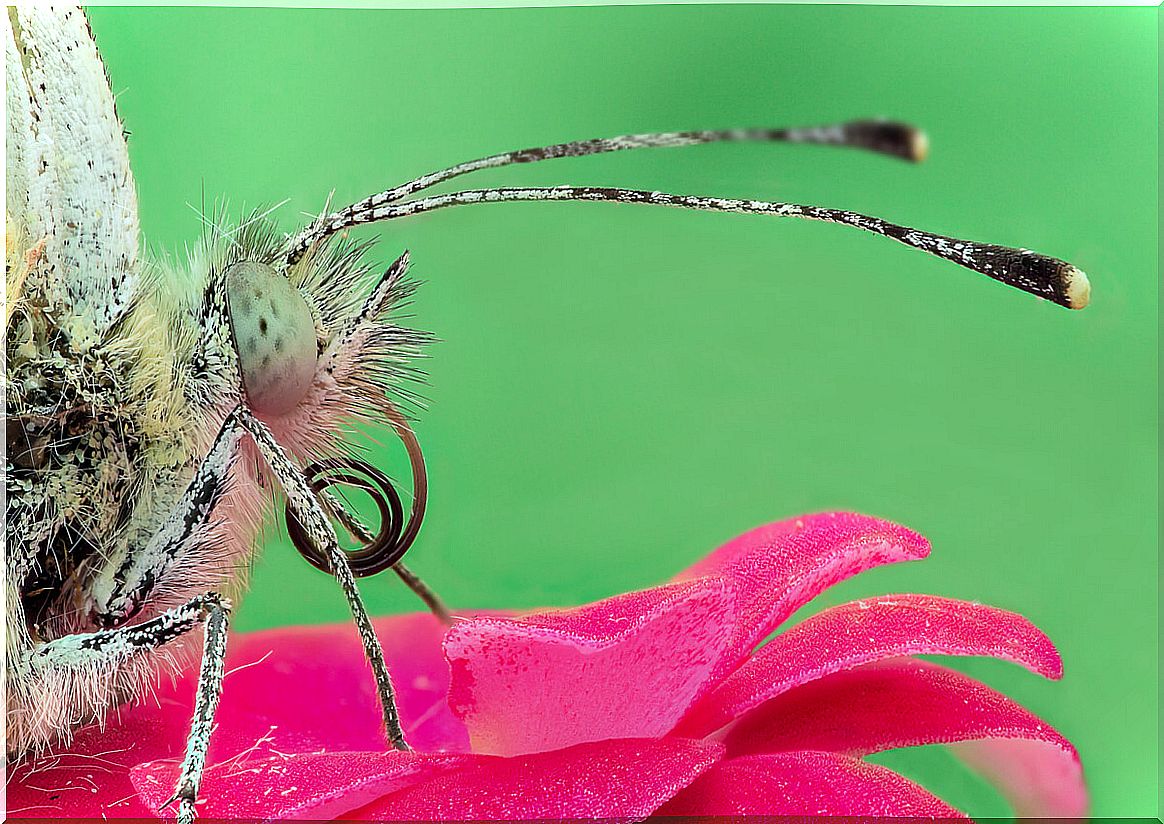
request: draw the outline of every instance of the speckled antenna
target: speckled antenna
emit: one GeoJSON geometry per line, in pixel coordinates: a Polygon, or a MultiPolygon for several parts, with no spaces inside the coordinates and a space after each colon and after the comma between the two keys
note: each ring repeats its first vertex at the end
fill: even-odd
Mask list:
{"type": "Polygon", "coordinates": [[[574,186],[475,189],[415,199],[408,197],[444,181],[482,169],[555,158],[580,156],[637,148],[674,147],[716,142],[773,141],[808,143],[859,148],[918,162],[929,153],[925,133],[908,124],[878,120],[861,120],[829,126],[773,129],[747,129],[640,134],[575,142],[503,153],[452,166],[389,189],[324,216],[293,239],[288,248],[288,260],[295,261],[314,244],[335,233],[357,225],[400,218],[448,207],[483,203],[549,201],[597,201],[664,206],[698,210],[800,218],[848,225],[890,238],[981,273],[1010,286],[1076,310],[1087,305],[1090,295],[1089,280],[1081,270],[1059,259],[1022,249],[962,240],[915,229],[851,211],[802,204],[694,196],[606,187],[574,186]]]}

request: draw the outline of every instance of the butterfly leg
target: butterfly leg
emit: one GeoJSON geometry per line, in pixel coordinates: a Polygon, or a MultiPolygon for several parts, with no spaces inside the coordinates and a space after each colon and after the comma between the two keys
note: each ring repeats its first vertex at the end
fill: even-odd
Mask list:
{"type": "Polygon", "coordinates": [[[210,734],[221,691],[224,669],[228,616],[231,606],[229,600],[214,591],[194,597],[184,604],[167,610],[142,623],[88,633],[68,635],[43,643],[31,651],[24,663],[30,672],[38,675],[114,667],[138,654],[152,652],[201,625],[205,627],[204,646],[193,719],[174,799],[179,801],[178,821],[186,824],[194,821],[194,804],[205,763],[210,734]]]}
{"type": "Polygon", "coordinates": [[[207,607],[203,652],[198,679],[194,713],[175,794],[171,800],[178,800],[178,824],[193,824],[196,817],[195,805],[205,766],[214,720],[222,690],[229,619],[230,602],[220,598],[218,602],[207,607]]]}
{"type": "Polygon", "coordinates": [[[186,490],[148,540],[136,546],[125,546],[120,557],[114,558],[98,572],[93,583],[91,611],[94,623],[105,628],[117,627],[125,623],[147,604],[154,590],[184,558],[216,541],[210,516],[228,488],[231,469],[237,456],[239,443],[245,434],[236,411],[226,417],[206,455],[202,458],[186,490]]]}
{"type": "MultiPolygon", "coordinates": [[[[392,568],[397,575],[425,604],[434,616],[444,625],[451,626],[453,622],[452,614],[440,596],[413,571],[399,560],[392,568]]],[[[319,495],[320,502],[327,513],[339,521],[352,538],[364,544],[370,543],[375,537],[358,516],[345,507],[338,497],[327,491],[322,491],[319,495]]]]}
{"type": "Polygon", "coordinates": [[[92,613],[95,623],[108,628],[92,635],[75,636],[81,646],[102,643],[116,648],[119,638],[127,638],[131,647],[145,649],[157,648],[202,623],[205,629],[194,711],[177,787],[171,802],[178,801],[178,820],[184,824],[194,821],[196,799],[206,761],[212,727],[222,689],[230,600],[212,591],[138,625],[122,625],[147,604],[154,589],[187,553],[214,538],[210,519],[229,482],[230,473],[244,432],[237,411],[227,416],[207,454],[203,457],[187,489],[151,538],[97,575],[92,613]]]}
{"type": "Polygon", "coordinates": [[[279,482],[295,515],[303,525],[310,539],[330,560],[331,572],[339,583],[347,600],[367,658],[375,678],[386,736],[393,747],[404,752],[410,749],[405,739],[395,700],[395,692],[380,643],[359,593],[355,579],[337,537],[335,530],[305,478],[274,438],[269,429],[241,405],[235,411],[242,425],[252,437],[259,451],[279,482]]]}

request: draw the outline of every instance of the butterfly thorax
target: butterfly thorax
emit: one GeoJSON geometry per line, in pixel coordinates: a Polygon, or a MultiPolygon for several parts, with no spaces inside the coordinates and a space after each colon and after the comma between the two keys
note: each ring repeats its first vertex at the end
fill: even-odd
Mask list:
{"type": "Polygon", "coordinates": [[[28,251],[9,245],[9,310],[6,339],[6,471],[9,592],[19,598],[30,640],[48,639],[86,626],[82,598],[96,567],[117,556],[149,529],[191,470],[195,447],[175,357],[175,339],[153,292],[144,290],[132,308],[95,343],[78,345],[69,327],[76,317],[67,306],[57,305],[44,285],[35,245],[28,251]]]}

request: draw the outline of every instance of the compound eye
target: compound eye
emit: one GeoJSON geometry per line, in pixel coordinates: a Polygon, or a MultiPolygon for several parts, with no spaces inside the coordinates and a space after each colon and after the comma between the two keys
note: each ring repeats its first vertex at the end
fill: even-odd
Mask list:
{"type": "Polygon", "coordinates": [[[283,276],[267,265],[253,262],[242,262],[230,266],[225,272],[227,307],[248,405],[256,414],[279,415],[290,411],[304,398],[311,386],[317,366],[317,341],[314,321],[304,298],[283,276]]]}

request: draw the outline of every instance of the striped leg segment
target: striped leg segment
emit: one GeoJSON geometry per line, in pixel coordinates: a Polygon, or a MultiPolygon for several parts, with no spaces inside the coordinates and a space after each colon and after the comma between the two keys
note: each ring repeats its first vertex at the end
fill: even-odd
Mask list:
{"type": "MultiPolygon", "coordinates": [[[[435,617],[448,627],[452,625],[452,615],[444,601],[414,572],[400,560],[393,565],[392,569],[407,587],[422,600],[435,617]]],[[[344,506],[337,496],[327,491],[318,494],[322,505],[329,515],[337,519],[352,538],[364,544],[368,544],[376,538],[357,515],[344,506]]]]}
{"type": "Polygon", "coordinates": [[[339,583],[347,600],[369,663],[376,681],[386,735],[393,748],[404,751],[410,750],[405,740],[395,700],[395,693],[382,648],[358,591],[355,580],[331,523],[305,478],[278,444],[268,428],[241,405],[236,412],[287,496],[288,504],[304,528],[309,538],[330,560],[332,573],[339,583]]]}
{"type": "Polygon", "coordinates": [[[93,586],[93,616],[96,624],[106,627],[116,627],[131,619],[148,599],[154,587],[192,546],[209,539],[208,528],[212,512],[226,490],[230,471],[236,457],[239,443],[244,432],[235,414],[230,414],[224,421],[219,432],[184,493],[153,535],[143,546],[126,546],[119,563],[110,564],[99,572],[93,586]]]}
{"type": "Polygon", "coordinates": [[[227,640],[230,603],[215,595],[214,600],[206,605],[204,645],[195,703],[195,710],[174,798],[179,801],[178,824],[193,824],[196,817],[195,804],[205,765],[214,719],[221,696],[227,640]]]}
{"type": "Polygon", "coordinates": [[[33,671],[99,668],[117,665],[140,653],[148,653],[182,636],[201,625],[205,627],[205,638],[193,719],[174,799],[179,801],[178,821],[182,824],[192,824],[195,818],[195,803],[203,772],[214,718],[222,688],[230,601],[217,593],[211,592],[193,598],[185,604],[165,611],[153,618],[138,624],[89,633],[64,636],[42,644],[31,652],[24,664],[33,671]]]}

